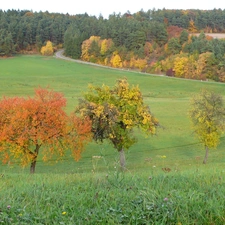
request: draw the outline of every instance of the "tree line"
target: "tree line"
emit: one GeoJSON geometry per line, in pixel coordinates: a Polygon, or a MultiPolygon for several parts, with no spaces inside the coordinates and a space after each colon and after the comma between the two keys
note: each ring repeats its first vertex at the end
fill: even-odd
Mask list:
{"type": "Polygon", "coordinates": [[[20,11],[16,10],[0,11],[0,55],[4,56],[28,51],[45,52],[40,50],[46,45],[47,55],[55,49],[64,47],[66,55],[71,57],[116,67],[121,67],[134,69],[149,73],[164,74],[171,76],[205,80],[208,79],[225,82],[225,39],[214,39],[204,34],[207,32],[225,32],[225,10],[218,9],[210,10],[154,10],[142,11],[132,14],[128,12],[124,14],[111,14],[106,20],[100,15],[98,17],[86,14],[74,15],[44,12],[31,12],[27,10],[20,11]],[[193,35],[197,32],[202,34],[198,36],[193,35]]]}

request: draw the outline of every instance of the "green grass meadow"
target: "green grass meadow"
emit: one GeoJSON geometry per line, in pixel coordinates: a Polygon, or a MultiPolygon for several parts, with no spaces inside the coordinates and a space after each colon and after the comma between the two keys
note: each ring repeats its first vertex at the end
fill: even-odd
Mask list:
{"type": "Polygon", "coordinates": [[[178,79],[129,71],[105,68],[62,60],[51,57],[45,57],[37,55],[23,55],[0,60],[0,96],[32,96],[38,86],[51,88],[56,91],[63,92],[67,100],[68,104],[66,109],[68,113],[73,111],[84,92],[88,90],[88,84],[113,86],[117,79],[126,77],[130,84],[139,85],[144,97],[144,101],[149,105],[153,114],[158,118],[161,125],[156,136],[146,137],[138,130],[134,130],[139,141],[126,152],[127,168],[126,172],[121,172],[119,166],[119,156],[115,149],[106,142],[101,144],[90,143],[83,153],[80,162],[75,162],[68,153],[62,160],[56,162],[53,160],[43,164],[40,156],[37,163],[35,176],[29,175],[29,168],[21,168],[16,160],[6,165],[0,164],[0,224],[64,224],[68,225],[77,224],[180,224],[225,224],[225,136],[223,136],[217,149],[210,149],[208,163],[203,166],[204,148],[192,132],[190,122],[187,114],[191,97],[199,93],[201,89],[208,89],[220,94],[225,97],[225,84],[220,83],[178,79]],[[161,168],[169,168],[171,172],[165,172],[161,168]],[[92,156],[101,156],[101,158],[96,158],[92,156]]]}

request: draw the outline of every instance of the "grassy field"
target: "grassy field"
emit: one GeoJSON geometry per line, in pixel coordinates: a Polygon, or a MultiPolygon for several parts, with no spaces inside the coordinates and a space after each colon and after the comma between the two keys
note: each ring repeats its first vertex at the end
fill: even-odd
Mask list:
{"type": "Polygon", "coordinates": [[[177,79],[160,76],[153,76],[139,73],[102,68],[59,60],[53,57],[44,57],[36,55],[30,56],[20,56],[7,59],[0,59],[1,96],[24,96],[33,95],[34,88],[48,86],[56,91],[63,92],[68,101],[67,112],[73,111],[77,104],[78,100],[87,89],[89,83],[97,85],[105,84],[112,86],[118,78],[126,77],[130,84],[139,85],[144,97],[145,102],[150,106],[151,110],[159,120],[162,126],[159,130],[157,135],[149,138],[144,137],[139,131],[135,131],[139,142],[126,152],[127,164],[127,173],[119,173],[118,153],[106,143],[100,144],[90,143],[79,162],[74,162],[69,155],[57,163],[53,161],[44,164],[39,158],[35,176],[30,176],[27,168],[22,168],[15,162],[9,165],[0,165],[0,223],[5,224],[225,224],[224,195],[225,156],[224,149],[225,140],[223,136],[217,150],[210,150],[208,164],[202,165],[204,149],[192,132],[187,114],[190,98],[202,89],[209,89],[221,94],[225,97],[225,84],[177,79]],[[166,173],[161,169],[166,167],[171,169],[171,173],[166,173]],[[92,157],[92,156],[101,156],[100,160],[92,157]]]}

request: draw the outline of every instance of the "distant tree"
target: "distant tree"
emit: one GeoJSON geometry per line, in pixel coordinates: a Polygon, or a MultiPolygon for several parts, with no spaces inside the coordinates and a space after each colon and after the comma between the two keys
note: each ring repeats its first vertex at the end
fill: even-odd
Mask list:
{"type": "Polygon", "coordinates": [[[173,77],[174,76],[174,72],[172,68],[171,68],[167,70],[166,73],[167,76],[172,76],[173,77]]]}
{"type": "Polygon", "coordinates": [[[133,57],[132,57],[130,61],[130,67],[133,68],[137,68],[141,70],[141,71],[145,68],[147,67],[147,60],[145,59],[141,59],[133,57]]]}
{"type": "Polygon", "coordinates": [[[208,158],[208,154],[209,148],[215,148],[218,146],[221,134],[224,132],[225,122],[225,112],[224,103],[221,95],[217,94],[213,92],[203,90],[199,95],[193,97],[191,101],[191,106],[189,111],[189,115],[192,122],[194,131],[205,148],[205,156],[203,162],[205,165],[208,158]]]}
{"type": "Polygon", "coordinates": [[[74,25],[71,25],[67,30],[65,33],[64,38],[64,43],[65,55],[76,59],[80,58],[81,54],[81,46],[83,41],[83,37],[79,29],[79,28],[74,25]]]}
{"type": "Polygon", "coordinates": [[[11,33],[10,33],[5,30],[0,30],[0,56],[3,55],[10,56],[15,52],[15,48],[12,37],[11,33]]]}
{"type": "Polygon", "coordinates": [[[144,46],[144,55],[147,57],[151,56],[150,55],[153,51],[153,47],[151,43],[150,42],[146,42],[144,46]]]}
{"type": "Polygon", "coordinates": [[[196,71],[199,77],[203,77],[200,79],[205,80],[206,78],[208,79],[212,79],[216,80],[216,76],[218,78],[216,74],[216,62],[215,55],[213,53],[209,52],[205,52],[205,53],[200,54],[197,62],[196,71]]]}
{"type": "Polygon", "coordinates": [[[100,48],[101,42],[100,40],[96,41],[94,41],[96,40],[92,41],[89,50],[88,48],[88,53],[90,56],[90,61],[93,62],[97,62],[99,58],[100,54],[101,46],[100,48]]]}
{"type": "Polygon", "coordinates": [[[91,36],[90,38],[84,41],[83,42],[81,47],[82,51],[81,58],[86,61],[90,61],[90,58],[94,56],[93,53],[98,54],[100,54],[100,37],[98,36],[91,36]],[[94,48],[91,48],[92,47],[94,48]],[[98,52],[95,52],[96,51],[98,52]]]}
{"type": "Polygon", "coordinates": [[[70,149],[75,159],[78,160],[85,143],[91,138],[91,121],[87,118],[84,120],[79,118],[73,114],[68,117],[63,108],[66,106],[66,100],[61,93],[39,88],[35,92],[34,98],[29,98],[27,99],[19,97],[9,98],[3,98],[0,102],[0,153],[4,162],[10,161],[10,159],[19,159],[24,167],[25,166],[30,163],[30,173],[34,173],[39,153],[42,146],[44,147],[41,154],[44,162],[49,159],[54,155],[61,157],[64,155],[66,150],[70,149]]]}
{"type": "Polygon", "coordinates": [[[105,56],[110,50],[113,46],[113,42],[112,39],[104,39],[101,43],[101,47],[100,51],[101,55],[105,56]]]}
{"type": "Polygon", "coordinates": [[[197,29],[195,25],[194,19],[193,21],[192,18],[189,22],[189,24],[188,31],[192,33],[197,33],[198,30],[197,29]]]}
{"type": "Polygon", "coordinates": [[[168,34],[165,25],[161,23],[157,22],[153,21],[155,22],[153,22],[149,24],[149,28],[146,32],[147,37],[147,41],[153,43],[151,42],[155,42],[160,46],[165,45],[168,40],[168,34]]]}
{"type": "Polygon", "coordinates": [[[174,64],[173,69],[175,73],[175,76],[178,77],[183,78],[187,72],[186,69],[185,71],[188,61],[188,57],[182,56],[184,57],[176,57],[174,61],[174,64]]]}
{"type": "Polygon", "coordinates": [[[106,138],[120,154],[120,165],[123,170],[125,167],[125,158],[124,149],[129,149],[137,140],[133,135],[133,131],[135,127],[140,129],[148,134],[155,134],[158,125],[158,121],[152,114],[148,106],[144,104],[143,97],[138,86],[134,86],[130,87],[126,79],[119,79],[114,88],[104,85],[102,87],[96,86],[89,86],[90,90],[85,94],[84,99],[81,100],[79,104],[78,110],[82,116],[86,117],[88,116],[92,122],[92,128],[93,136],[95,141],[102,141],[106,138]]]}
{"type": "Polygon", "coordinates": [[[182,45],[186,42],[188,41],[188,37],[189,35],[187,31],[186,30],[182,30],[181,34],[180,32],[179,40],[181,45],[182,45]]]}
{"type": "Polygon", "coordinates": [[[168,38],[168,39],[173,38],[178,38],[182,32],[183,30],[183,28],[176,26],[169,26],[168,28],[167,26],[168,38]]]}
{"type": "Polygon", "coordinates": [[[173,54],[179,54],[181,50],[181,45],[178,38],[173,38],[175,37],[171,38],[168,42],[168,48],[170,53],[173,54]]]}
{"type": "Polygon", "coordinates": [[[53,55],[54,49],[53,51],[53,46],[51,41],[47,41],[46,45],[41,48],[41,54],[46,56],[50,56],[53,55]]]}
{"type": "Polygon", "coordinates": [[[118,68],[122,67],[122,61],[120,56],[117,51],[115,51],[112,56],[111,61],[110,61],[113,67],[117,67],[118,68]]]}

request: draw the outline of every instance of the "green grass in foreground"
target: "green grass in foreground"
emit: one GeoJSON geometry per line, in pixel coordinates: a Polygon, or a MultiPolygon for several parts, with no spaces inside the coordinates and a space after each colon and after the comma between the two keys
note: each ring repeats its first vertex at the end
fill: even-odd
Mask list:
{"type": "Polygon", "coordinates": [[[154,175],[153,168],[148,173],[144,173],[140,176],[129,172],[125,173],[121,173],[116,170],[111,170],[104,173],[83,174],[81,173],[58,175],[49,173],[32,175],[23,174],[17,175],[4,173],[0,179],[0,223],[3,224],[63,224],[67,225],[88,224],[155,224],[191,224],[200,225],[209,224],[220,225],[225,224],[225,184],[224,175],[225,171],[212,167],[209,169],[201,168],[187,172],[158,173],[154,175]]]}
{"type": "Polygon", "coordinates": [[[52,57],[31,56],[20,56],[8,59],[0,59],[0,77],[1,83],[0,96],[22,96],[33,95],[33,89],[39,86],[45,87],[49,86],[56,91],[63,92],[68,101],[67,111],[70,112],[76,107],[78,100],[87,89],[88,82],[99,86],[104,83],[110,86],[114,84],[117,78],[127,77],[130,84],[138,84],[144,96],[145,102],[150,106],[151,110],[159,120],[163,128],[159,129],[157,136],[146,138],[135,130],[139,142],[126,152],[127,164],[127,170],[124,174],[119,172],[118,153],[106,143],[99,145],[93,142],[88,145],[79,162],[75,162],[68,154],[59,162],[50,161],[44,164],[39,157],[36,169],[37,173],[33,176],[29,175],[29,168],[20,168],[18,162],[14,161],[7,165],[0,165],[0,224],[50,224],[63,224],[67,225],[78,224],[196,224],[202,225],[207,224],[221,225],[225,223],[225,194],[224,172],[225,154],[224,150],[225,138],[223,137],[217,150],[210,150],[208,164],[202,165],[204,149],[192,133],[187,115],[190,97],[204,88],[212,90],[225,96],[225,84],[186,80],[101,68],[59,60],[52,57]],[[162,168],[172,169],[169,173],[163,172],[162,168]],[[92,158],[101,155],[100,159],[92,158]]]}

